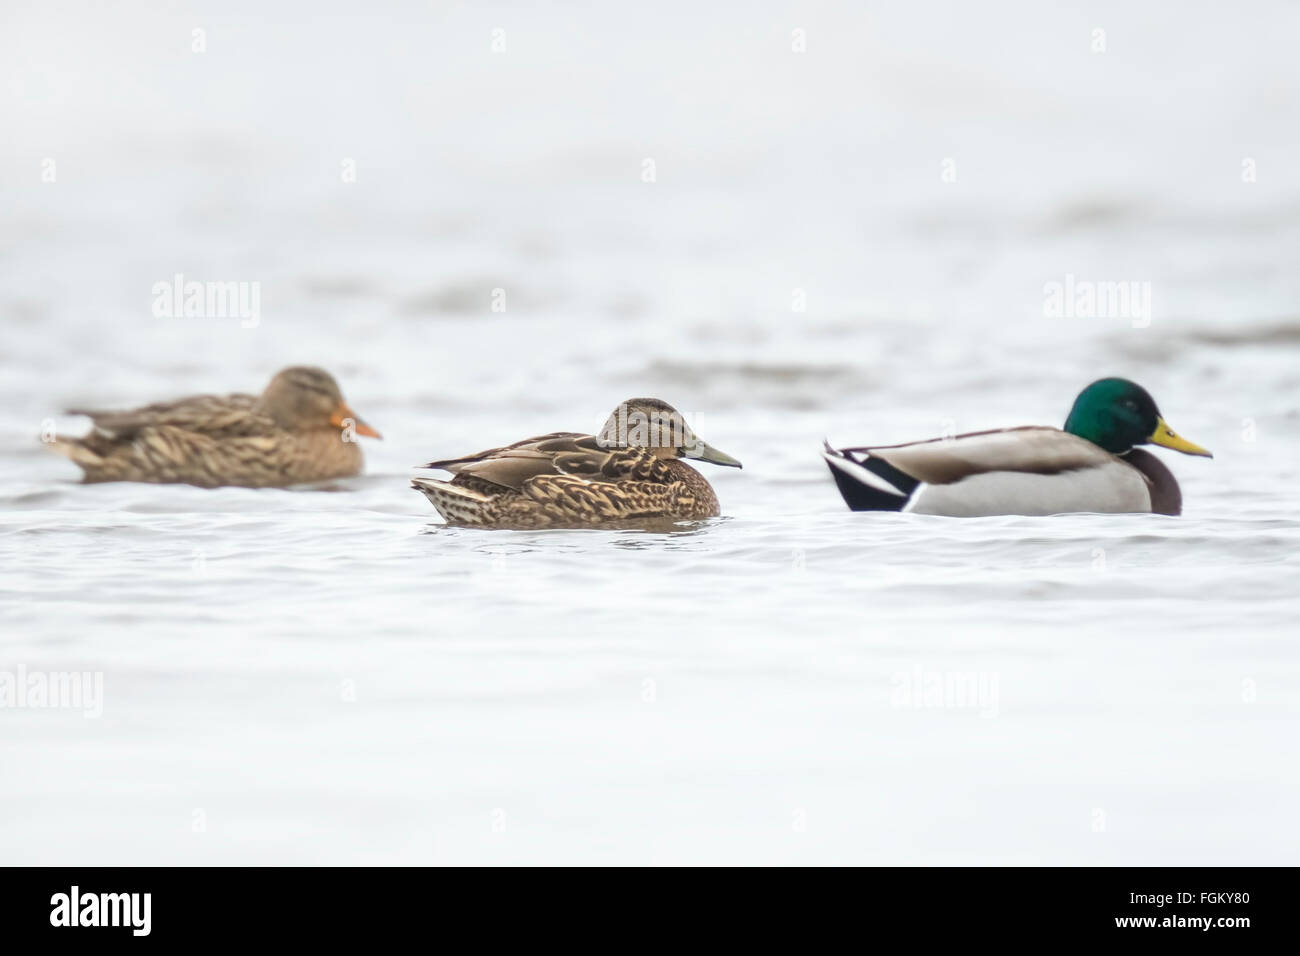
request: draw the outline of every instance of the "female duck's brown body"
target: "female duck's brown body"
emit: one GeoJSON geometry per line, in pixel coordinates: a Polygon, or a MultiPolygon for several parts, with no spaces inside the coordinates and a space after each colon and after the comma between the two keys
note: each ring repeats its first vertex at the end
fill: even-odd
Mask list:
{"type": "Polygon", "coordinates": [[[616,409],[599,436],[568,432],[551,433],[461,458],[432,462],[424,467],[445,469],[455,476],[449,481],[419,478],[412,481],[449,523],[498,528],[577,527],[658,520],[697,520],[719,515],[717,495],[703,475],[680,459],[686,457],[739,467],[741,463],[698,440],[671,406],[654,399],[632,399],[616,409]],[[648,446],[640,444],[640,436],[627,430],[628,420],[645,423],[647,434],[655,436],[648,446]],[[671,445],[661,435],[675,436],[671,445]]]}
{"type": "Polygon", "coordinates": [[[380,436],[349,410],[332,376],[320,369],[294,366],[277,374],[261,395],[196,396],[119,412],[72,410],[91,417],[95,428],[83,438],[57,440],[53,447],[84,469],[83,482],[130,481],[158,483],[185,483],[200,486],[281,487],[360,474],[364,459],[355,435],[380,436]]]}

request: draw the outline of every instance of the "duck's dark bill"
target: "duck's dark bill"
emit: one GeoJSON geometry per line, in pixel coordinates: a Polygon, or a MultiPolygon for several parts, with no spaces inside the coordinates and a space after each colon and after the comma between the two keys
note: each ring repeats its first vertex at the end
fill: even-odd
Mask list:
{"type": "Polygon", "coordinates": [[[1168,425],[1163,418],[1158,418],[1157,427],[1149,439],[1151,443],[1191,455],[1213,458],[1213,454],[1208,450],[1177,435],[1168,425]]]}
{"type": "Polygon", "coordinates": [[[701,443],[695,447],[680,449],[683,457],[690,458],[724,466],[730,466],[740,468],[744,467],[740,461],[714,448],[706,443],[701,443]]]}

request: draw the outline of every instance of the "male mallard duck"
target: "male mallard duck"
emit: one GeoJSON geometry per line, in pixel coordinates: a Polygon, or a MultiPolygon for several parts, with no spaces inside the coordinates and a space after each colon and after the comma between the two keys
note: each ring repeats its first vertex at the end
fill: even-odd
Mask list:
{"type": "Polygon", "coordinates": [[[651,519],[685,520],[717,517],[720,508],[714,491],[702,474],[679,459],[688,458],[739,468],[742,463],[700,441],[676,410],[660,400],[642,398],[625,401],[611,414],[598,436],[560,431],[456,459],[432,462],[421,467],[442,469],[455,474],[451,482],[415,477],[411,485],[425,495],[448,523],[482,527],[523,529],[591,526],[611,522],[633,522],[651,519]]]}
{"type": "Polygon", "coordinates": [[[277,487],[355,475],[362,470],[363,456],[354,436],[381,436],[348,408],[333,377],[318,367],[288,367],[275,375],[261,395],[194,396],[125,411],[68,410],[91,417],[94,427],[88,435],[74,439],[58,438],[52,445],[84,470],[83,482],[128,481],[216,486],[277,487]]]}
{"type": "Polygon", "coordinates": [[[1073,512],[1180,514],[1181,494],[1174,476],[1157,457],[1134,446],[1151,443],[1192,455],[1214,457],[1207,450],[1176,435],[1165,422],[1151,396],[1139,385],[1121,378],[1105,378],[1088,385],[1077,398],[1062,430],[1040,426],[995,430],[893,446],[834,449],[827,445],[823,455],[844,499],[852,510],[882,510],[953,516],[1042,515],[1073,512]]]}

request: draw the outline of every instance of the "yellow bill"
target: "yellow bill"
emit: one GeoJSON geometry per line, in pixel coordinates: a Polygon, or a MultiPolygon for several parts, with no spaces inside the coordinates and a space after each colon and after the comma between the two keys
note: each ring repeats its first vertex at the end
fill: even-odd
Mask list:
{"type": "Polygon", "coordinates": [[[1213,454],[1208,450],[1177,435],[1161,417],[1157,421],[1157,427],[1149,438],[1151,443],[1191,455],[1213,458],[1213,454]]]}

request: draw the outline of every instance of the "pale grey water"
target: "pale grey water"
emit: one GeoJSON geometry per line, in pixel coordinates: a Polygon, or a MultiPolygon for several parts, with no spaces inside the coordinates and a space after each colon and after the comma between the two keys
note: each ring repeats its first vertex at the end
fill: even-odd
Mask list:
{"type": "Polygon", "coordinates": [[[0,671],[103,673],[103,716],[68,709],[0,708],[0,860],[18,863],[458,862],[1295,863],[1300,658],[1297,654],[1300,174],[1293,6],[1268,6],[1267,27],[1205,3],[1160,16],[1108,4],[1083,14],[943,7],[871,14],[756,6],[526,14],[508,7],[358,17],[326,11],[308,23],[225,4],[182,14],[16,11],[0,45],[9,85],[1,242],[0,671]],[[1007,424],[1060,423],[1079,387],[1106,373],[1142,381],[1177,430],[1216,452],[1213,462],[1161,453],[1183,482],[1185,516],[945,519],[847,513],[817,454],[822,440],[884,443],[1007,424]],[[446,528],[406,480],[414,464],[554,429],[595,429],[616,402],[637,394],[673,401],[707,441],[745,461],[745,470],[710,469],[726,517],[670,536],[629,531],[486,532],[446,528]],[[81,429],[68,405],[125,406],[196,391],[256,390],[283,364],[322,363],[386,440],[366,443],[368,474],[328,492],[75,484],[76,470],[40,446],[41,427],[81,429]],[[150,287],[175,275],[262,283],[261,321],[154,318],[150,287]],[[1045,317],[1043,285],[1065,277],[1151,282],[1153,320],[1045,317]],[[984,696],[912,707],[903,690],[969,675],[984,696]],[[1090,29],[1107,28],[1108,52],[1089,53],[1090,29]],[[193,27],[208,29],[207,53],[189,52],[193,27]],[[794,27],[807,29],[808,53],[790,53],[794,27]],[[357,182],[340,183],[341,159],[357,159],[357,182]],[[506,29],[506,52],[489,51],[494,27],[506,29]]]}

